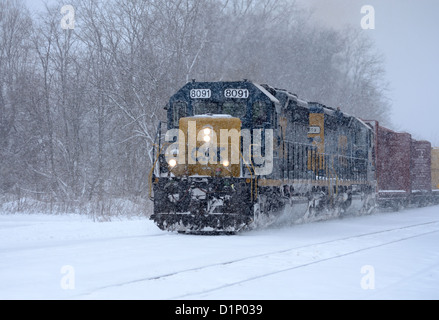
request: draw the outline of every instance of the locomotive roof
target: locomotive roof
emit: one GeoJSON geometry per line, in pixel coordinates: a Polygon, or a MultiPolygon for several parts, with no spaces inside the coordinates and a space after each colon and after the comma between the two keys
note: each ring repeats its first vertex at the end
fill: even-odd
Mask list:
{"type": "Polygon", "coordinates": [[[200,82],[199,82],[194,80],[187,83],[175,94],[171,97],[171,101],[184,100],[188,96],[191,89],[212,89],[212,99],[221,99],[219,95],[225,89],[235,88],[248,89],[254,92],[254,90],[259,91],[261,95],[265,97],[276,105],[276,108],[279,113],[281,108],[286,108],[289,102],[292,101],[298,106],[311,110],[312,109],[333,116],[341,116],[349,121],[353,120],[370,130],[370,127],[365,122],[358,118],[336,109],[317,102],[308,102],[299,98],[297,94],[292,93],[284,89],[275,88],[265,84],[260,84],[247,80],[237,81],[200,82]]]}
{"type": "Polygon", "coordinates": [[[278,104],[281,102],[267,90],[261,85],[253,82],[250,82],[255,86],[267,96],[273,102],[278,104]]]}

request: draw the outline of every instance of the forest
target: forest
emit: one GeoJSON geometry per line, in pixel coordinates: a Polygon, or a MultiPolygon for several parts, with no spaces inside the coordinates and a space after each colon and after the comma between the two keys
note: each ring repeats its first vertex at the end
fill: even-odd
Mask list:
{"type": "Polygon", "coordinates": [[[91,215],[98,220],[106,220],[119,215],[142,216],[150,214],[151,203],[148,198],[148,177],[152,163],[152,150],[158,122],[166,120],[164,107],[172,94],[192,78],[201,81],[249,80],[289,90],[305,100],[320,102],[364,119],[374,119],[390,126],[388,87],[385,78],[384,59],[373,42],[359,26],[348,26],[340,31],[311,24],[312,12],[289,0],[68,0],[74,10],[74,27],[66,28],[62,9],[64,1],[48,6],[42,12],[32,12],[22,0],[0,0],[0,208],[5,212],[79,213],[91,215]]]}

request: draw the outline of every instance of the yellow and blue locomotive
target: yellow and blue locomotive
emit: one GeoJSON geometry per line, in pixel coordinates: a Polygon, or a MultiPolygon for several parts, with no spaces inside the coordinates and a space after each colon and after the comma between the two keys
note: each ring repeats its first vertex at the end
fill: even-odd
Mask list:
{"type": "Polygon", "coordinates": [[[159,127],[155,144],[154,163],[151,173],[151,194],[154,204],[154,212],[151,217],[162,230],[196,233],[210,232],[217,233],[232,233],[280,221],[316,220],[346,214],[371,211],[375,206],[374,142],[372,129],[362,121],[333,108],[317,103],[307,102],[290,92],[245,80],[233,82],[189,82],[171,97],[167,107],[167,128],[159,127]]]}

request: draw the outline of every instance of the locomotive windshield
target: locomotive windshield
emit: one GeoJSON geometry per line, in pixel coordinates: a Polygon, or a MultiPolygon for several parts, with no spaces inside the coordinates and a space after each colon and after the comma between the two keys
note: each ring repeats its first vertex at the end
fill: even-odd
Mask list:
{"type": "Polygon", "coordinates": [[[222,113],[224,114],[228,114],[234,117],[240,118],[242,119],[246,114],[246,104],[243,102],[224,102],[222,106],[222,113]]]}
{"type": "Polygon", "coordinates": [[[253,106],[253,123],[258,126],[260,126],[264,124],[267,120],[267,106],[264,102],[260,101],[256,102],[255,102],[253,106]]]}
{"type": "Polygon", "coordinates": [[[237,118],[244,118],[246,111],[246,102],[237,102],[229,101],[222,103],[218,103],[210,101],[193,101],[193,107],[194,115],[213,114],[227,114],[237,118]]]}
{"type": "Polygon", "coordinates": [[[186,107],[186,103],[181,101],[178,101],[173,104],[173,123],[175,127],[178,127],[179,119],[186,116],[187,112],[186,107]]]}
{"type": "Polygon", "coordinates": [[[219,114],[219,107],[217,103],[209,101],[196,101],[192,103],[194,115],[214,114],[219,114]]]}

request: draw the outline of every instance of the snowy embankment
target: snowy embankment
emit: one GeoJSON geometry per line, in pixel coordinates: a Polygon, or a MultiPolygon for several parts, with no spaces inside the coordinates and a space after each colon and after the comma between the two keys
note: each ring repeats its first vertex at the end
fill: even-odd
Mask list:
{"type": "Polygon", "coordinates": [[[439,206],[392,213],[378,213],[371,216],[350,218],[243,233],[235,236],[205,236],[183,235],[161,232],[150,220],[142,219],[97,223],[80,216],[14,215],[0,215],[0,299],[300,299],[439,299],[439,206]]]}

